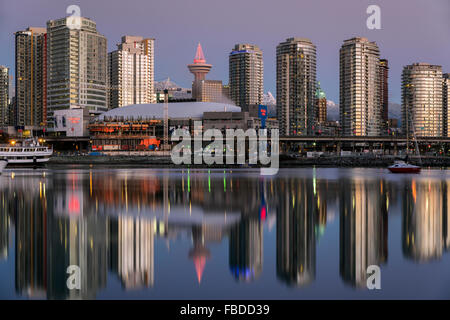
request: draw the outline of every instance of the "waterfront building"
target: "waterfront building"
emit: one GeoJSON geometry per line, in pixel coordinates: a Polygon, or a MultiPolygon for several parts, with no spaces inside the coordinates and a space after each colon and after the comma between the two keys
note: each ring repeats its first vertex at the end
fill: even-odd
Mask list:
{"type": "MultiPolygon", "coordinates": [[[[154,150],[159,147],[164,135],[164,111],[160,104],[157,103],[153,104],[141,104],[112,109],[95,118],[93,122],[89,125],[89,129],[92,140],[92,149],[99,151],[143,151],[154,150]]],[[[186,129],[193,133],[194,125],[194,121],[202,121],[205,113],[209,112],[220,113],[224,111],[240,113],[241,108],[232,105],[221,103],[191,102],[168,103],[168,124],[170,129],[179,128],[186,129]]],[[[232,118],[228,121],[228,125],[232,125],[232,118]]]]}
{"type": "Polygon", "coordinates": [[[46,28],[29,27],[26,30],[15,32],[15,85],[16,101],[14,113],[14,118],[11,124],[18,126],[22,126],[45,127],[47,120],[47,32],[46,28]]]}
{"type": "Polygon", "coordinates": [[[54,110],[69,109],[74,106],[86,108],[91,116],[100,114],[108,109],[107,82],[107,39],[98,32],[94,21],[80,17],[80,28],[75,28],[71,23],[71,17],[47,21],[47,41],[48,73],[47,96],[48,105],[47,110],[48,127],[53,127],[53,114],[54,110]]]}
{"type": "Polygon", "coordinates": [[[381,128],[382,120],[381,111],[379,71],[380,69],[379,48],[375,42],[369,42],[367,38],[356,37],[351,39],[345,40],[340,50],[340,115],[342,130],[342,134],[346,136],[379,136],[381,133],[381,128]]]}
{"type": "Polygon", "coordinates": [[[276,96],[277,102],[277,115],[279,122],[281,136],[286,135],[307,135],[312,133],[315,119],[315,102],[316,80],[316,47],[309,39],[301,38],[290,38],[278,45],[276,51],[277,71],[277,92],[276,96]]]}
{"type": "Polygon", "coordinates": [[[388,122],[389,118],[388,116],[389,108],[388,110],[389,100],[389,92],[388,85],[389,71],[388,60],[384,59],[380,59],[380,68],[379,72],[380,80],[380,90],[381,112],[381,118],[382,122],[381,127],[381,134],[385,136],[388,132],[389,127],[388,122]]]}
{"type": "Polygon", "coordinates": [[[316,120],[316,124],[325,124],[327,121],[327,101],[325,92],[321,89],[320,84],[320,82],[318,82],[317,87],[315,98],[316,98],[316,108],[315,112],[316,120]]]}
{"type": "Polygon", "coordinates": [[[444,135],[444,128],[445,118],[443,104],[442,66],[433,65],[426,63],[415,63],[404,67],[402,74],[402,121],[403,133],[411,135],[433,137],[440,137],[444,135]]]}
{"type": "Polygon", "coordinates": [[[56,136],[69,137],[85,137],[89,136],[88,125],[90,121],[88,110],[80,107],[73,107],[69,109],[57,110],[54,111],[54,133],[56,136]]]}
{"type": "Polygon", "coordinates": [[[137,36],[123,36],[120,44],[117,45],[118,49],[108,54],[108,74],[109,98],[110,108],[122,107],[127,105],[152,103],[156,103],[156,96],[154,90],[154,39],[137,36]]]}
{"type": "Polygon", "coordinates": [[[262,104],[263,98],[264,83],[263,82],[263,57],[262,52],[258,46],[250,44],[236,44],[229,55],[229,91],[231,100],[237,105],[243,108],[247,107],[250,105],[257,105],[262,104]]]}
{"type": "MultiPolygon", "coordinates": [[[[226,129],[241,129],[245,131],[248,129],[255,129],[257,130],[261,128],[261,119],[259,116],[259,105],[250,105],[245,109],[241,108],[241,112],[237,112],[232,110],[228,111],[224,110],[225,111],[203,112],[203,126],[205,130],[210,129],[221,129],[224,135],[226,129]]],[[[278,129],[279,127],[278,120],[271,118],[267,118],[265,125],[267,129],[278,129]]]]}
{"type": "Polygon", "coordinates": [[[8,119],[9,93],[9,68],[8,68],[4,66],[0,66],[0,126],[7,126],[9,121],[8,119]]]}

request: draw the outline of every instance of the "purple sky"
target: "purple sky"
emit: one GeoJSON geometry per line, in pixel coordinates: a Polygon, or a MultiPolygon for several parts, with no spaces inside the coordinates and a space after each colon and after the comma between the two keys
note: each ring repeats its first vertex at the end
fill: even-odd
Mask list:
{"type": "Polygon", "coordinates": [[[190,87],[192,77],[186,66],[193,59],[197,43],[201,42],[208,63],[214,64],[208,79],[218,79],[228,83],[228,54],[236,43],[247,42],[257,44],[263,50],[265,73],[265,90],[275,94],[275,51],[277,44],[292,36],[310,38],[317,47],[317,77],[330,100],[339,101],[339,49],[343,40],[356,36],[364,36],[378,43],[382,56],[390,61],[390,101],[400,103],[400,79],[402,67],[413,62],[425,62],[442,65],[444,72],[450,72],[450,0],[246,0],[95,0],[83,1],[69,0],[0,0],[0,64],[14,68],[14,32],[30,26],[45,26],[47,20],[64,17],[68,5],[75,4],[81,6],[81,15],[96,20],[98,30],[107,37],[109,50],[113,50],[123,34],[156,38],[155,79],[160,80],[169,77],[180,85],[190,87]],[[381,7],[381,30],[369,30],[366,26],[366,8],[373,3],[381,7]]]}

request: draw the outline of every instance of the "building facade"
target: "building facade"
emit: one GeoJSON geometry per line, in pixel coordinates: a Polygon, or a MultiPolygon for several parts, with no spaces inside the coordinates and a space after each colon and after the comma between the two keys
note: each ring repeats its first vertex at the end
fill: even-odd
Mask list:
{"type": "Polygon", "coordinates": [[[389,94],[388,83],[389,71],[388,60],[384,59],[380,59],[380,68],[379,72],[380,80],[380,89],[381,111],[382,126],[381,124],[382,135],[386,135],[388,132],[388,127],[389,129],[388,122],[389,119],[388,114],[389,110],[388,108],[389,100],[388,96],[389,94]]]}
{"type": "Polygon", "coordinates": [[[439,137],[444,135],[444,128],[445,120],[444,116],[442,74],[442,67],[437,65],[432,65],[425,63],[415,63],[404,67],[402,74],[402,122],[403,132],[410,136],[414,135],[419,136],[439,137]]]}
{"type": "Polygon", "coordinates": [[[445,120],[444,127],[444,135],[448,137],[450,136],[449,124],[448,123],[450,118],[449,115],[450,88],[450,73],[447,73],[443,75],[443,102],[444,122],[445,120]]]}
{"type": "Polygon", "coordinates": [[[264,91],[263,74],[264,71],[262,50],[260,50],[258,46],[250,44],[236,44],[235,46],[229,55],[229,92],[231,100],[237,105],[243,108],[246,108],[250,105],[257,105],[262,104],[264,91]]]}
{"type": "Polygon", "coordinates": [[[47,119],[47,29],[31,27],[23,31],[19,31],[15,33],[15,73],[16,78],[15,83],[16,101],[14,113],[14,119],[10,121],[12,125],[42,127],[46,125],[47,119]]]}
{"type": "Polygon", "coordinates": [[[54,119],[55,123],[54,130],[58,136],[72,137],[84,137],[89,136],[88,126],[90,118],[87,109],[78,107],[74,107],[70,109],[58,110],[54,110],[54,119]]]}
{"type": "Polygon", "coordinates": [[[222,93],[223,88],[222,81],[218,80],[202,80],[197,83],[197,96],[196,100],[202,102],[223,102],[223,91],[222,93]]]}
{"type": "Polygon", "coordinates": [[[154,39],[146,39],[136,36],[122,36],[122,42],[118,45],[118,49],[108,54],[108,72],[109,98],[110,108],[115,108],[133,104],[156,103],[156,96],[154,90],[154,39]]]}
{"type": "Polygon", "coordinates": [[[327,101],[325,92],[322,90],[320,86],[320,82],[319,81],[317,85],[316,96],[316,108],[315,112],[316,118],[316,124],[325,124],[327,121],[327,101]]]}
{"type": "Polygon", "coordinates": [[[7,126],[9,122],[8,110],[9,104],[9,68],[8,68],[4,66],[0,66],[0,126],[7,126]]]}
{"type": "Polygon", "coordinates": [[[299,38],[290,38],[278,45],[276,50],[277,70],[277,113],[280,129],[280,135],[307,135],[312,133],[315,119],[315,102],[316,80],[316,47],[309,39],[299,38]]]}
{"type": "Polygon", "coordinates": [[[53,114],[54,110],[69,109],[74,106],[86,108],[91,116],[99,114],[108,109],[107,83],[107,41],[105,37],[97,32],[95,21],[85,18],[80,18],[80,27],[71,24],[71,17],[47,21],[47,54],[48,60],[47,109],[48,125],[53,128],[53,114]]]}
{"type": "Polygon", "coordinates": [[[381,133],[381,126],[382,118],[381,111],[379,71],[380,69],[379,48],[375,42],[370,42],[365,38],[358,37],[345,40],[340,50],[340,115],[342,130],[342,134],[346,136],[379,136],[381,133]]]}

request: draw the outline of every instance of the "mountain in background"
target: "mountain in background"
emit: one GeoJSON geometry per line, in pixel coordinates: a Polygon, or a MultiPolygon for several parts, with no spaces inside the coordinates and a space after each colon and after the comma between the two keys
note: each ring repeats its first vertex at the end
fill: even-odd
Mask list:
{"type": "Polygon", "coordinates": [[[268,109],[268,116],[271,117],[275,117],[277,116],[276,105],[276,100],[270,91],[263,95],[263,105],[266,105],[268,109]]]}
{"type": "MultiPolygon", "coordinates": [[[[337,104],[333,101],[328,99],[327,104],[327,119],[331,121],[338,121],[340,117],[339,110],[339,104],[337,104]]],[[[401,118],[401,105],[397,103],[389,103],[388,110],[388,117],[390,118],[394,118],[399,120],[399,124],[400,126],[401,118]]]]}
{"type": "Polygon", "coordinates": [[[339,112],[339,105],[335,103],[335,102],[331,100],[327,100],[327,120],[332,121],[338,121],[340,117],[339,112]]]}
{"type": "Polygon", "coordinates": [[[398,125],[401,126],[401,104],[395,103],[389,103],[388,110],[388,118],[390,119],[395,118],[393,119],[398,119],[398,125]]]}
{"type": "MultiPolygon", "coordinates": [[[[340,105],[331,100],[327,100],[327,119],[330,121],[339,121],[340,119],[339,106],[340,105]]],[[[270,91],[263,95],[263,105],[267,105],[269,113],[269,117],[276,117],[276,99],[270,91]]],[[[400,127],[401,123],[401,104],[391,102],[389,103],[388,116],[390,118],[398,119],[400,127]]]]}
{"type": "Polygon", "coordinates": [[[166,89],[175,89],[180,88],[180,86],[174,82],[170,80],[169,76],[167,79],[160,81],[155,81],[154,85],[155,91],[162,91],[166,89]]]}

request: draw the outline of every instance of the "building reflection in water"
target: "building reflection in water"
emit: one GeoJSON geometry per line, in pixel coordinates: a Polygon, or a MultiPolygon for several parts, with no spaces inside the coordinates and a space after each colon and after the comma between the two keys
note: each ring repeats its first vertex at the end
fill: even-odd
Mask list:
{"type": "Polygon", "coordinates": [[[367,268],[370,264],[379,266],[387,261],[388,252],[387,247],[387,204],[386,191],[383,180],[373,180],[358,178],[351,179],[353,180],[345,179],[341,180],[340,185],[340,274],[344,282],[356,287],[366,287],[367,277],[367,268]]]}
{"type": "Polygon", "coordinates": [[[263,222],[271,217],[270,204],[275,197],[273,185],[250,178],[236,178],[223,172],[196,173],[184,172],[173,177],[166,173],[162,175],[147,174],[143,176],[129,172],[118,171],[110,173],[81,170],[56,172],[37,171],[32,177],[25,173],[14,173],[0,181],[0,197],[3,210],[0,216],[0,247],[7,257],[11,225],[15,225],[15,265],[16,291],[19,295],[31,298],[66,299],[93,299],[106,287],[108,271],[117,276],[125,290],[149,288],[154,287],[155,277],[154,272],[155,238],[162,238],[170,242],[182,233],[190,234],[193,242],[192,248],[186,253],[193,262],[196,280],[201,282],[208,259],[212,259],[209,246],[223,241],[228,236],[230,240],[229,263],[233,273],[239,280],[249,281],[258,277],[262,270],[263,232],[263,222]],[[78,265],[81,271],[81,290],[71,290],[67,289],[67,266],[78,265]]]}
{"type": "Polygon", "coordinates": [[[51,232],[48,232],[49,241],[48,246],[48,283],[47,296],[51,299],[94,299],[99,290],[106,287],[106,280],[108,265],[108,229],[109,217],[94,213],[87,198],[86,185],[83,179],[76,173],[70,173],[64,176],[59,175],[53,179],[53,189],[47,191],[48,204],[52,204],[53,210],[49,210],[48,228],[51,232]],[[71,265],[79,266],[81,271],[81,290],[68,290],[66,283],[68,276],[66,269],[71,265]]]}
{"type": "Polygon", "coordinates": [[[156,220],[144,217],[118,216],[120,217],[110,219],[110,233],[111,257],[110,261],[111,265],[111,269],[117,273],[121,280],[123,287],[127,289],[137,289],[143,287],[151,287],[154,283],[154,239],[156,228],[156,220]]]}
{"type": "Polygon", "coordinates": [[[257,217],[243,218],[237,225],[231,228],[229,239],[229,265],[232,275],[239,281],[243,281],[247,282],[258,278],[262,272],[263,262],[263,225],[261,220],[257,217]]]}
{"type": "Polygon", "coordinates": [[[7,190],[13,194],[9,206],[10,212],[15,218],[16,235],[15,244],[15,264],[16,268],[15,279],[16,290],[19,294],[35,298],[45,297],[47,286],[48,265],[47,261],[48,257],[47,232],[47,209],[46,186],[42,180],[31,179],[27,184],[25,180],[18,177],[11,182],[17,188],[8,188],[7,190]]]}
{"type": "Polygon", "coordinates": [[[443,201],[443,210],[444,214],[443,219],[443,235],[444,247],[446,251],[450,250],[450,181],[444,181],[443,183],[442,181],[443,201]]]}
{"type": "Polygon", "coordinates": [[[317,194],[316,179],[284,179],[279,182],[277,191],[280,197],[277,209],[277,234],[276,238],[277,254],[277,275],[279,279],[289,285],[298,286],[303,286],[309,284],[314,281],[316,270],[316,242],[315,229],[318,213],[316,200],[317,194]]]}
{"type": "Polygon", "coordinates": [[[5,191],[0,194],[0,261],[8,259],[10,240],[10,230],[11,226],[10,211],[8,207],[10,204],[10,200],[9,196],[5,191]]]}
{"type": "Polygon", "coordinates": [[[441,258],[444,249],[448,247],[449,242],[448,229],[449,224],[448,217],[448,182],[437,183],[436,181],[428,180],[413,180],[407,184],[404,190],[403,208],[402,245],[404,256],[415,261],[422,262],[441,258]]]}
{"type": "Polygon", "coordinates": [[[387,236],[389,203],[401,202],[402,214],[402,244],[404,256],[418,262],[439,259],[450,246],[450,224],[448,213],[450,206],[450,182],[420,178],[401,181],[405,188],[398,188],[399,182],[356,176],[337,179],[317,179],[314,170],[312,177],[297,177],[285,176],[266,179],[220,171],[179,171],[175,172],[119,170],[110,172],[91,170],[36,171],[31,175],[27,172],[2,177],[0,184],[0,260],[15,256],[15,290],[19,295],[32,298],[67,299],[95,298],[107,285],[108,273],[120,280],[123,290],[155,288],[158,278],[155,274],[155,247],[158,239],[171,243],[183,239],[193,239],[185,255],[192,264],[192,280],[199,284],[207,280],[208,262],[215,259],[212,248],[225,240],[228,245],[228,277],[244,282],[261,280],[263,271],[264,231],[276,222],[276,276],[283,285],[302,287],[312,283],[316,277],[316,251],[332,212],[339,210],[339,267],[342,280],[353,287],[366,287],[367,266],[386,264],[388,256],[387,236]],[[66,271],[69,265],[78,265],[81,269],[81,290],[69,290],[66,285],[68,275],[66,271]],[[14,239],[14,255],[8,251],[11,246],[14,239]]]}

